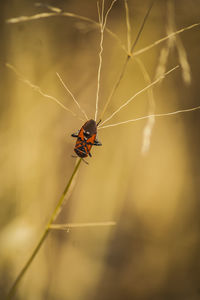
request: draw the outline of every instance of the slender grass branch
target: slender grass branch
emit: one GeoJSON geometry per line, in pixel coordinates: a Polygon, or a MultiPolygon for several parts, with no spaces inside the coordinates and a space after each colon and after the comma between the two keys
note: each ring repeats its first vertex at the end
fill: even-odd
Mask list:
{"type": "MultiPolygon", "coordinates": [[[[141,151],[143,155],[147,154],[148,151],[150,146],[152,132],[155,122],[155,118],[156,117],[152,116],[147,119],[147,122],[144,128],[143,133],[142,146],[141,151]]],[[[151,88],[147,90],[148,98],[148,113],[149,115],[153,115],[155,112],[156,103],[155,102],[153,90],[153,87],[151,87],[151,88]]],[[[151,79],[143,63],[139,58],[135,57],[135,60],[136,62],[139,66],[143,74],[143,76],[147,84],[151,84],[151,79]]]]}
{"type": "Polygon", "coordinates": [[[108,221],[106,222],[98,222],[82,223],[77,223],[61,224],[52,224],[50,227],[50,229],[61,230],[65,230],[67,231],[72,228],[78,228],[93,227],[110,226],[115,226],[116,224],[116,222],[112,221],[108,221]]]}
{"type": "Polygon", "coordinates": [[[64,17],[68,17],[84,21],[91,23],[95,23],[98,27],[99,26],[98,22],[95,21],[87,17],[86,17],[72,13],[66,12],[55,12],[49,13],[50,12],[46,13],[40,13],[30,16],[22,16],[14,18],[7,19],[6,22],[7,23],[15,24],[16,23],[25,22],[35,20],[52,17],[59,17],[63,16],[64,17]]]}
{"type": "Polygon", "coordinates": [[[88,117],[85,111],[83,110],[73,94],[66,85],[59,74],[59,73],[56,72],[57,75],[64,88],[65,88],[72,98],[78,107],[79,109],[82,113],[86,119],[87,121],[88,119],[88,117]]]}
{"type": "MultiPolygon", "coordinates": [[[[150,139],[153,127],[155,122],[155,117],[150,117],[152,118],[148,118],[147,123],[145,127],[143,132],[142,151],[143,154],[146,153],[149,148],[150,143],[150,139]]],[[[126,21],[127,33],[127,54],[130,53],[131,49],[131,29],[129,11],[128,0],[124,0],[125,10],[126,21]]],[[[151,84],[151,80],[149,75],[142,61],[137,57],[135,57],[131,56],[131,59],[135,61],[139,66],[142,72],[144,78],[147,83],[147,84],[151,84]]],[[[151,88],[147,90],[147,92],[149,100],[149,114],[153,114],[154,112],[155,106],[155,102],[153,94],[153,88],[151,88]]]]}
{"type": "Polygon", "coordinates": [[[126,16],[126,20],[127,36],[127,48],[129,54],[131,51],[131,28],[130,21],[129,10],[128,1],[126,0],[124,0],[125,12],[126,16]]]}
{"type": "Polygon", "coordinates": [[[138,121],[147,119],[153,117],[164,117],[176,115],[178,114],[190,112],[200,110],[200,106],[196,106],[196,107],[189,108],[166,113],[154,114],[148,115],[141,117],[124,121],[112,124],[99,127],[98,130],[104,129],[106,128],[113,127],[121,125],[126,124],[133,122],[137,122],[138,121]]]}
{"type": "Polygon", "coordinates": [[[133,56],[139,55],[147,51],[160,44],[161,43],[162,43],[167,40],[188,30],[190,30],[196,27],[199,27],[200,26],[200,22],[196,23],[195,23],[186,27],[182,28],[181,29],[171,33],[168,35],[156,41],[148,46],[145,47],[135,52],[133,52],[133,56]]]}
{"type": "Polygon", "coordinates": [[[74,177],[77,172],[81,162],[81,158],[79,160],[75,166],[75,167],[69,180],[59,200],[57,205],[54,210],[44,230],[38,243],[32,253],[30,257],[24,266],[14,282],[11,288],[7,297],[8,300],[10,299],[14,296],[16,289],[24,275],[30,266],[37,254],[49,233],[51,225],[55,220],[61,211],[62,209],[64,200],[67,193],[68,192],[74,177]]]}
{"type": "Polygon", "coordinates": [[[95,121],[97,120],[98,108],[99,99],[100,81],[101,77],[102,59],[103,48],[104,32],[103,16],[104,10],[104,0],[102,1],[101,14],[100,13],[99,2],[97,2],[98,12],[100,27],[100,32],[101,34],[100,39],[100,43],[99,60],[98,72],[97,79],[97,86],[96,97],[96,101],[95,118],[94,116],[95,121]]]}
{"type": "MultiPolygon", "coordinates": [[[[55,12],[47,13],[39,13],[35,15],[29,16],[20,16],[15,18],[11,18],[6,20],[6,23],[11,24],[19,23],[23,22],[27,22],[31,21],[45,18],[58,17],[67,17],[77,19],[92,24],[97,28],[101,27],[100,23],[94,20],[87,17],[86,17],[72,13],[59,11],[57,12],[53,11],[55,12]]],[[[120,47],[126,52],[125,46],[124,45],[116,34],[112,31],[109,28],[105,27],[105,31],[120,44],[120,47]]],[[[60,9],[58,8],[57,8],[58,10],[60,9]]]]}
{"type": "Polygon", "coordinates": [[[35,4],[36,7],[45,7],[46,8],[52,12],[58,13],[62,13],[62,10],[60,8],[50,5],[46,4],[48,3],[43,3],[37,2],[35,4]]]}
{"type": "MultiPolygon", "coordinates": [[[[54,11],[51,13],[40,13],[30,16],[20,16],[15,18],[11,18],[6,20],[6,23],[11,24],[19,23],[23,22],[27,22],[40,19],[54,17],[68,17],[76,19],[87,22],[93,24],[98,28],[100,26],[99,22],[96,21],[87,17],[68,12],[63,12],[58,8],[54,8],[54,11]]],[[[134,56],[140,55],[141,54],[147,51],[174,36],[184,32],[200,26],[200,22],[198,22],[182,28],[170,34],[141,49],[131,54],[130,52],[129,55],[134,56]]],[[[108,28],[106,26],[105,31],[117,41],[122,49],[126,52],[127,52],[127,50],[125,46],[117,35],[112,31],[108,28]]]]}
{"type": "Polygon", "coordinates": [[[179,68],[179,65],[178,65],[171,69],[167,72],[163,74],[154,81],[141,90],[139,91],[131,97],[123,104],[114,112],[105,120],[103,121],[99,127],[100,128],[101,128],[103,124],[104,124],[114,117],[120,111],[132,101],[139,95],[143,93],[154,86],[154,85],[158,83],[164,78],[172,72],[178,68],[179,68]]]}
{"type": "Polygon", "coordinates": [[[76,114],[68,108],[61,102],[55,97],[49,95],[42,91],[40,87],[32,83],[27,79],[23,77],[19,71],[12,65],[8,63],[6,63],[6,67],[8,67],[10,69],[17,75],[19,79],[41,95],[46,98],[55,102],[61,107],[65,110],[71,113],[73,116],[78,118],[83,121],[83,119],[78,117],[77,114],[76,114]]]}
{"type": "Polygon", "coordinates": [[[104,16],[104,0],[103,0],[101,10],[101,16],[100,14],[100,10],[98,5],[98,11],[100,27],[101,36],[100,41],[99,61],[98,73],[97,80],[97,84],[96,101],[95,117],[95,121],[97,120],[98,112],[99,97],[100,85],[101,74],[102,64],[103,43],[104,39],[104,31],[106,27],[107,19],[108,15],[110,12],[114,4],[117,0],[113,0],[105,15],[105,19],[104,16]]]}
{"type": "Polygon", "coordinates": [[[107,100],[102,111],[101,116],[100,114],[100,119],[102,119],[108,106],[114,95],[116,91],[119,86],[121,81],[124,76],[127,65],[131,57],[137,43],[140,37],[143,30],[145,24],[147,20],[155,0],[153,0],[150,5],[144,17],[142,24],[134,42],[133,43],[130,50],[130,53],[128,53],[124,63],[122,67],[121,71],[115,83],[107,100]]]}

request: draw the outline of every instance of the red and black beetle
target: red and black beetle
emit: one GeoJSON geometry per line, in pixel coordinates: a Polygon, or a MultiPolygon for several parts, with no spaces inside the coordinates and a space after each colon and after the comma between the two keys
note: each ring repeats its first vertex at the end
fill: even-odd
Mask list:
{"type": "Polygon", "coordinates": [[[92,119],[90,120],[88,120],[81,128],[78,132],[71,135],[72,137],[76,137],[77,139],[74,150],[78,157],[79,156],[80,158],[84,158],[88,156],[89,154],[90,158],[92,156],[90,152],[93,145],[95,146],[99,146],[103,145],[98,141],[96,137],[97,135],[97,126],[99,125],[100,121],[96,124],[96,122],[92,119]]]}

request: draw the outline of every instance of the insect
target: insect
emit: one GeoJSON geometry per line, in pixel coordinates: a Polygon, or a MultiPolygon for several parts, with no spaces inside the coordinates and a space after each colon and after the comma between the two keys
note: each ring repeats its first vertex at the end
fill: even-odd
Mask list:
{"type": "Polygon", "coordinates": [[[96,137],[97,135],[97,127],[99,124],[101,120],[97,123],[92,119],[90,119],[84,124],[78,132],[71,135],[72,137],[76,137],[77,139],[74,150],[78,157],[79,156],[80,158],[84,158],[88,156],[89,154],[90,158],[92,156],[90,152],[93,145],[96,146],[102,146],[101,142],[98,141],[96,137]]]}

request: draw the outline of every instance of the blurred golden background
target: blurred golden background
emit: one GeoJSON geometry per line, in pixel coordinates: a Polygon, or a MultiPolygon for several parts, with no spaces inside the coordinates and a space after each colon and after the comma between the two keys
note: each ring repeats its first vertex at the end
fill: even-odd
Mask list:
{"type": "MultiPolygon", "coordinates": [[[[92,158],[88,158],[89,165],[82,163],[71,194],[56,223],[70,223],[116,221],[116,227],[77,228],[66,231],[52,231],[17,289],[16,299],[36,300],[57,300],[156,299],[200,300],[199,229],[199,152],[200,146],[199,139],[200,111],[186,113],[155,119],[150,139],[150,146],[146,154],[142,154],[143,134],[147,120],[99,130],[98,137],[104,146],[92,148],[92,158]]],[[[10,63],[28,80],[39,87],[46,93],[59,99],[62,103],[82,117],[74,102],[61,84],[56,75],[57,71],[75,96],[90,118],[94,118],[100,38],[99,28],[93,23],[69,17],[57,16],[12,24],[4,22],[11,18],[51,12],[45,5],[34,5],[33,1],[1,1],[1,70],[1,116],[0,121],[1,146],[0,159],[1,163],[0,258],[0,300],[4,298],[19,272],[29,257],[73,170],[75,159],[71,157],[76,140],[69,136],[84,124],[52,101],[45,98],[19,79],[5,64],[10,63]]],[[[182,77],[183,69],[176,70],[153,88],[156,114],[199,106],[200,28],[196,27],[178,35],[190,69],[192,83],[186,84],[182,77]]],[[[155,1],[135,50],[140,50],[170,33],[170,23],[176,22],[176,30],[200,22],[200,0],[182,1],[171,1],[174,8],[174,18],[170,19],[167,1],[155,1]]],[[[100,113],[126,59],[126,54],[115,39],[105,31],[99,106],[100,113]]],[[[139,66],[134,60],[129,62],[124,77],[105,114],[104,120],[130,97],[147,85],[139,66]]],[[[48,1],[48,4],[69,12],[88,17],[98,22],[97,5],[95,0],[48,1]]],[[[110,124],[147,115],[149,111],[148,93],[143,93],[112,119],[110,124]]],[[[109,15],[107,25],[126,46],[127,36],[124,1],[118,0],[109,15]]],[[[128,0],[132,42],[136,36],[151,1],[128,0]]],[[[165,42],[138,56],[144,64],[152,82],[155,78],[161,51],[169,45],[165,42]]],[[[166,65],[166,71],[180,63],[180,57],[177,49],[174,45],[170,50],[166,65]]],[[[105,9],[109,6],[110,1],[105,1],[105,9]]]]}

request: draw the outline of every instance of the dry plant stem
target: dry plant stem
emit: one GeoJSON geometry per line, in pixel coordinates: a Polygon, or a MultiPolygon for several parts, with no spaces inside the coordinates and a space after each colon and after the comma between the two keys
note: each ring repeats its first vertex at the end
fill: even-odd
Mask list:
{"type": "Polygon", "coordinates": [[[102,112],[100,116],[100,119],[102,119],[107,108],[118,87],[123,77],[128,63],[134,50],[136,45],[143,30],[144,26],[152,8],[154,1],[154,0],[151,3],[145,16],[139,31],[134,42],[131,47],[130,52],[127,56],[124,63],[121,71],[118,78],[115,83],[107,100],[104,107],[102,112]]]}
{"type": "Polygon", "coordinates": [[[78,228],[93,227],[110,226],[115,226],[116,224],[117,223],[112,221],[109,221],[105,222],[98,222],[82,223],[77,223],[61,224],[52,224],[50,227],[50,229],[61,230],[68,230],[72,228],[78,228]]]}
{"type": "Polygon", "coordinates": [[[5,21],[8,23],[13,23],[11,24],[17,23],[29,21],[45,18],[62,16],[67,17],[69,17],[84,21],[91,23],[95,23],[98,27],[99,26],[98,22],[95,21],[89,18],[79,15],[73,13],[65,12],[55,12],[49,13],[50,12],[46,13],[40,13],[30,16],[22,16],[14,18],[11,18],[5,21]]]}
{"type": "MultiPolygon", "coordinates": [[[[72,13],[68,13],[66,12],[64,13],[55,13],[51,14],[47,13],[43,13],[31,16],[23,16],[6,20],[6,23],[11,23],[11,24],[29,21],[36,20],[41,18],[45,18],[55,16],[61,16],[70,17],[82,20],[87,22],[92,23],[98,27],[99,23],[94,20],[91,19],[86,17],[77,15],[72,13]]],[[[129,53],[130,56],[136,56],[141,54],[153,48],[161,43],[162,43],[170,38],[180,34],[184,32],[200,26],[200,22],[192,24],[186,27],[184,27],[156,41],[148,46],[145,47],[139,50],[132,53],[133,54],[129,53]]],[[[127,53],[126,47],[124,45],[118,36],[108,28],[106,26],[105,31],[117,41],[122,49],[127,53]]]]}
{"type": "Polygon", "coordinates": [[[59,8],[49,5],[45,3],[36,2],[35,5],[37,7],[44,7],[48,9],[53,12],[60,13],[63,11],[59,8]]]}
{"type": "Polygon", "coordinates": [[[106,13],[105,18],[105,20],[103,15],[104,13],[104,0],[103,0],[102,5],[101,14],[100,16],[100,11],[98,1],[97,3],[99,19],[101,36],[100,41],[100,46],[99,59],[99,63],[97,80],[97,84],[96,101],[95,119],[95,121],[97,120],[98,112],[99,95],[100,85],[101,74],[102,64],[103,43],[104,37],[104,31],[106,26],[107,20],[108,15],[112,8],[114,4],[117,0],[113,0],[111,4],[106,13]]]}
{"type": "MultiPolygon", "coordinates": [[[[185,83],[189,85],[191,82],[191,72],[189,63],[187,58],[187,54],[182,42],[179,36],[178,36],[174,38],[174,43],[176,47],[178,54],[180,65],[182,69],[182,76],[185,83]]],[[[168,16],[169,14],[168,19],[172,21],[168,22],[171,24],[172,30],[170,31],[174,32],[176,28],[175,16],[175,12],[174,1],[170,0],[168,0],[167,4],[168,16]]]]}
{"type": "Polygon", "coordinates": [[[135,52],[133,52],[133,56],[136,56],[141,54],[149,50],[163,42],[185,31],[190,30],[198,26],[200,26],[200,22],[198,23],[196,23],[183,28],[172,33],[171,34],[164,37],[156,41],[148,46],[145,47],[135,52]]]}
{"type": "MultiPolygon", "coordinates": [[[[12,24],[23,22],[27,22],[30,21],[35,20],[52,17],[69,17],[73,18],[90,23],[94,24],[97,27],[101,26],[100,25],[99,23],[92,19],[82,16],[73,13],[65,12],[55,12],[51,13],[41,13],[31,16],[22,16],[14,18],[7,19],[5,23],[12,24]]],[[[125,46],[122,43],[118,36],[114,33],[108,28],[106,26],[105,31],[111,36],[119,43],[121,48],[126,52],[125,46]]]]}
{"type": "MultiPolygon", "coordinates": [[[[147,153],[149,149],[150,145],[152,131],[155,123],[155,117],[149,117],[143,131],[142,147],[141,151],[143,155],[147,153]]],[[[153,92],[153,88],[151,88],[147,90],[148,98],[148,111],[149,115],[151,115],[155,113],[155,101],[153,92]]],[[[149,75],[143,63],[140,59],[136,57],[135,60],[138,64],[139,65],[141,70],[142,70],[143,76],[147,84],[151,84],[151,80],[149,75]]]]}
{"type": "MultiPolygon", "coordinates": [[[[155,122],[155,117],[150,117],[152,118],[148,118],[147,123],[143,131],[142,151],[142,154],[146,154],[149,148],[150,144],[150,140],[153,127],[155,122]]],[[[128,53],[130,53],[131,30],[129,12],[128,1],[124,0],[126,18],[127,36],[127,45],[128,53]]],[[[151,80],[149,75],[143,63],[139,58],[135,57],[134,58],[136,62],[139,66],[143,74],[143,76],[147,84],[151,84],[151,80]]],[[[149,100],[149,114],[153,114],[155,111],[154,112],[155,106],[155,102],[153,94],[153,88],[151,88],[147,90],[147,92],[149,100]]],[[[133,59],[133,56],[131,56],[131,59],[133,59]]]]}
{"type": "MultiPolygon", "coordinates": [[[[5,23],[12,24],[30,21],[45,18],[61,16],[74,18],[80,20],[96,25],[99,28],[100,24],[94,20],[83,16],[72,13],[67,12],[63,12],[58,8],[57,7],[58,12],[48,13],[41,13],[31,16],[22,16],[14,18],[7,19],[5,23]]],[[[200,22],[193,24],[176,31],[172,33],[168,36],[166,36],[156,41],[150,45],[143,48],[131,54],[129,52],[129,55],[136,56],[141,54],[147,51],[165,41],[173,36],[177,35],[185,31],[190,30],[198,26],[200,26],[200,22]]],[[[117,35],[110,30],[106,26],[105,31],[111,36],[119,43],[121,48],[126,52],[127,52],[126,48],[117,35]]]]}
{"type": "Polygon", "coordinates": [[[26,263],[17,277],[12,287],[11,288],[9,293],[7,299],[12,299],[12,296],[14,296],[16,289],[21,280],[25,273],[28,269],[35,257],[40,249],[46,238],[50,230],[50,227],[55,220],[59,214],[62,208],[62,205],[66,195],[70,187],[74,177],[80,165],[81,161],[81,159],[79,159],[79,160],[75,166],[75,167],[69,180],[59,200],[57,205],[52,214],[48,222],[40,239],[38,243],[27,262],[26,263]]]}
{"type": "Polygon", "coordinates": [[[190,112],[198,110],[200,110],[200,106],[196,106],[196,107],[185,109],[175,111],[166,113],[154,114],[148,115],[141,117],[133,119],[120,122],[117,123],[104,126],[98,128],[98,130],[121,125],[126,124],[133,122],[134,122],[147,119],[153,117],[160,117],[171,116],[176,115],[182,113],[190,112]]]}
{"type": "MultiPolygon", "coordinates": [[[[71,113],[74,117],[78,117],[80,119],[77,115],[63,104],[56,98],[43,92],[40,87],[33,84],[28,80],[22,76],[18,70],[12,65],[8,63],[6,63],[6,66],[14,72],[18,77],[21,81],[25,83],[40,94],[46,98],[51,100],[55,102],[61,107],[65,110],[71,113]]],[[[82,119],[81,119],[82,121],[84,120],[82,119]]]]}
{"type": "Polygon", "coordinates": [[[97,120],[98,110],[99,95],[100,85],[101,70],[102,66],[102,59],[103,47],[104,31],[104,27],[105,29],[103,22],[104,4],[104,0],[103,0],[102,4],[102,8],[101,15],[100,14],[99,4],[97,1],[98,7],[98,11],[100,27],[100,35],[101,33],[100,42],[100,46],[99,59],[99,63],[97,79],[97,84],[96,99],[96,103],[95,118],[94,116],[95,121],[97,120]]]}
{"type": "Polygon", "coordinates": [[[159,77],[154,81],[150,84],[148,85],[144,88],[135,94],[130,98],[122,105],[109,117],[105,120],[103,121],[99,127],[100,128],[101,128],[103,124],[104,124],[114,117],[118,112],[126,106],[135,98],[142,93],[146,91],[150,88],[151,88],[156,84],[161,81],[164,77],[168,75],[172,72],[178,68],[180,67],[178,65],[176,66],[168,71],[168,72],[165,73],[159,77]]]}
{"type": "Polygon", "coordinates": [[[124,0],[125,11],[126,15],[126,19],[127,35],[127,48],[129,54],[131,51],[131,30],[130,21],[129,12],[128,1],[126,0],[124,0]]]}

